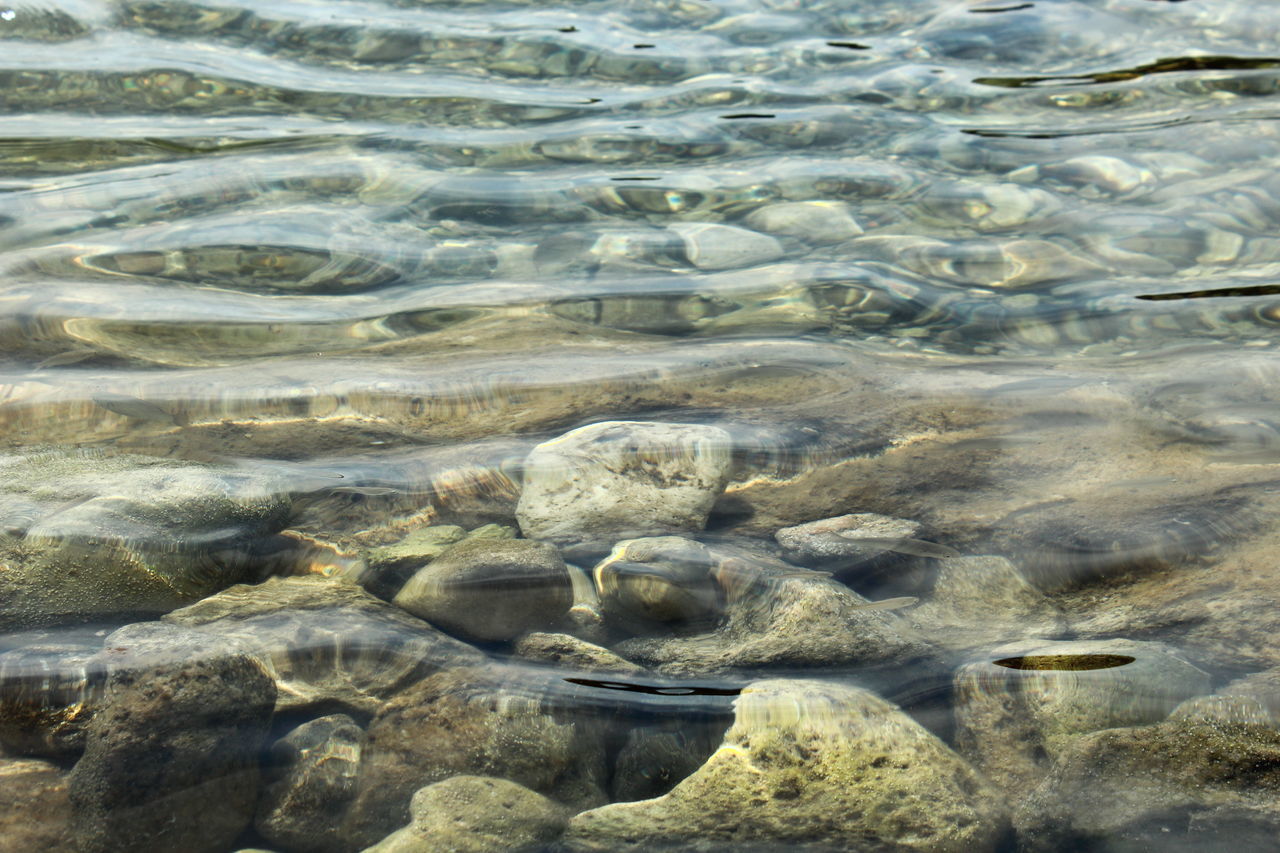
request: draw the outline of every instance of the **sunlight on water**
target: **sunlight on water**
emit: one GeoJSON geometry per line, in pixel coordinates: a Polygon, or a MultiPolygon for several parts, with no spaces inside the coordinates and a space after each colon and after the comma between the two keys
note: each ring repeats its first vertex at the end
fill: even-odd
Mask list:
{"type": "Polygon", "coordinates": [[[329,853],[437,851],[962,851],[1271,850],[1280,827],[1280,620],[1276,606],[1280,500],[1280,100],[1280,4],[1268,2],[1124,0],[562,0],[25,0],[0,5],[0,831],[0,850],[329,853]]]}

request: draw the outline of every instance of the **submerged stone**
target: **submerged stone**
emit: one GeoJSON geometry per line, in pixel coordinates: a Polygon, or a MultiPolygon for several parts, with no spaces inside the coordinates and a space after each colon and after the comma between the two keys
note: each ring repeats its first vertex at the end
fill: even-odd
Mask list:
{"type": "Polygon", "coordinates": [[[529,661],[552,664],[560,668],[588,672],[610,672],[620,674],[639,674],[644,672],[643,668],[624,659],[608,649],[567,634],[535,632],[521,637],[512,648],[517,656],[529,661]]]}
{"type": "Polygon", "coordinates": [[[844,201],[813,201],[783,202],[766,205],[752,212],[744,220],[747,225],[757,230],[797,238],[813,244],[840,243],[864,232],[853,216],[851,207],[844,201]]]}
{"type": "Polygon", "coordinates": [[[25,519],[9,518],[10,536],[0,538],[0,628],[11,629],[108,618],[122,614],[163,613],[249,578],[261,561],[254,554],[254,544],[284,526],[290,506],[283,488],[273,478],[197,467],[142,457],[81,453],[26,454],[0,460],[6,491],[28,501],[25,519]]]}
{"type": "Polygon", "coordinates": [[[1280,733],[1269,727],[1201,719],[1181,719],[1145,726],[1107,729],[1079,736],[1058,758],[1045,781],[1028,795],[1014,814],[1022,849],[1035,853],[1064,850],[1099,851],[1162,850],[1183,853],[1228,850],[1252,853],[1273,850],[1280,825],[1280,733]]]}
{"type": "Polygon", "coordinates": [[[571,719],[550,691],[555,683],[537,677],[534,670],[492,666],[456,668],[432,675],[392,699],[371,721],[361,766],[357,797],[345,820],[344,835],[352,844],[369,846],[410,821],[409,800],[418,789],[453,776],[471,774],[509,779],[568,806],[580,809],[604,802],[605,766],[602,730],[597,721],[571,719]]]}
{"type": "Polygon", "coordinates": [[[660,798],[603,806],[572,818],[564,842],[574,851],[640,851],[688,844],[693,838],[702,850],[727,851],[762,842],[783,844],[792,849],[918,851],[994,851],[1007,821],[998,795],[962,759],[899,709],[863,689],[827,682],[775,680],[749,684],[735,702],[735,718],[722,743],[704,765],[660,798]]]}
{"type": "Polygon", "coordinates": [[[971,649],[1032,638],[1060,636],[1065,630],[1065,620],[1045,596],[1028,582],[1016,566],[1004,557],[985,555],[940,560],[939,573],[930,599],[913,611],[912,617],[926,628],[932,641],[951,648],[971,649]]]}
{"type": "Polygon", "coordinates": [[[710,631],[689,635],[638,637],[620,642],[614,648],[625,657],[668,675],[700,675],[768,668],[790,669],[856,665],[901,664],[928,659],[932,650],[911,625],[889,610],[880,608],[823,573],[802,570],[758,557],[724,552],[713,574],[724,596],[724,619],[710,631]]]}
{"type": "Polygon", "coordinates": [[[534,849],[555,839],[562,833],[567,822],[565,807],[508,779],[466,775],[459,775],[417,790],[410,803],[410,822],[363,853],[506,853],[513,850],[534,849]]]}
{"type": "Polygon", "coordinates": [[[480,641],[505,641],[532,630],[551,627],[563,618],[573,603],[573,586],[569,572],[556,549],[546,543],[520,539],[499,539],[475,538],[453,546],[412,576],[394,599],[394,604],[460,637],[480,641]]]}
{"type": "Polygon", "coordinates": [[[336,706],[363,713],[375,713],[392,694],[445,667],[478,663],[484,659],[480,652],[347,582],[311,576],[271,579],[259,585],[240,585],[165,616],[165,622],[199,628],[203,632],[237,640],[260,660],[277,683],[279,711],[336,706]]]}
{"type": "Polygon", "coordinates": [[[523,535],[564,544],[700,531],[705,525],[711,508],[730,477],[732,438],[723,429],[706,425],[611,421],[584,426],[535,447],[525,462],[523,486],[516,513],[523,535]]]}
{"type": "Polygon", "coordinates": [[[699,269],[712,270],[730,269],[757,265],[777,259],[784,254],[782,246],[775,238],[744,228],[712,223],[690,223],[673,223],[668,227],[684,241],[686,256],[691,264],[699,269]]]}
{"type": "Polygon", "coordinates": [[[108,637],[100,659],[108,671],[104,704],[87,728],[85,751],[69,777],[78,849],[90,853],[145,850],[178,853],[225,851],[252,819],[259,781],[258,754],[275,706],[275,684],[256,658],[238,644],[213,634],[160,623],[143,623],[125,627],[108,637]]]}
{"type": "Polygon", "coordinates": [[[33,642],[0,654],[0,745],[15,754],[63,757],[77,755],[84,747],[85,727],[101,705],[105,674],[96,657],[102,646],[102,637],[43,636],[33,642]]]}
{"type": "Polygon", "coordinates": [[[13,759],[0,757],[0,853],[31,853],[35,851],[56,851],[73,849],[74,837],[71,831],[72,812],[66,771],[47,761],[32,759],[13,759]]]}
{"type": "Polygon", "coordinates": [[[708,548],[693,540],[671,536],[625,540],[616,544],[610,555],[593,569],[593,577],[605,615],[619,622],[687,622],[714,617],[719,614],[721,594],[712,576],[715,561],[708,548]]]}
{"type": "Polygon", "coordinates": [[[872,513],[857,513],[819,520],[780,529],[773,536],[789,556],[798,561],[814,560],[825,564],[829,562],[858,563],[874,559],[916,539],[923,527],[917,522],[872,513]]]}
{"type": "Polygon", "coordinates": [[[1039,782],[1051,764],[1079,735],[1096,730],[1161,721],[1183,700],[1209,692],[1209,676],[1162,644],[1122,639],[1083,641],[1025,641],[991,649],[986,660],[964,665],[955,676],[956,746],[995,784],[1009,793],[1018,793],[1039,782]]]}
{"type": "Polygon", "coordinates": [[[284,849],[301,853],[344,853],[347,849],[338,833],[341,818],[354,797],[365,733],[352,718],[340,714],[317,718],[300,726],[275,743],[270,750],[271,762],[275,767],[275,778],[268,780],[258,804],[255,827],[262,837],[284,849]]]}

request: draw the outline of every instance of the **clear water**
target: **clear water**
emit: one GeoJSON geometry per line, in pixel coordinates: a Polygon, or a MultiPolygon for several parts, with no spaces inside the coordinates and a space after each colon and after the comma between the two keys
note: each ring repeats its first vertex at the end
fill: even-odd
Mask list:
{"type": "MultiPolygon", "coordinates": [[[[0,818],[18,849],[185,850],[358,850],[407,822],[411,791],[457,774],[512,778],[574,810],[653,798],[741,743],[720,744],[729,725],[792,731],[748,702],[765,679],[785,679],[804,726],[844,731],[871,712],[828,685],[864,687],[900,709],[995,793],[980,843],[944,820],[924,833],[905,816],[831,829],[812,815],[850,811],[799,758],[794,813],[744,800],[730,819],[708,804],[715,826],[653,820],[606,841],[553,831],[532,848],[1015,850],[1265,849],[1276,834],[1280,698],[1275,519],[1280,508],[1280,133],[1280,5],[1268,1],[576,0],[561,2],[37,0],[0,9],[0,598],[0,752],[16,806],[0,818]],[[369,694],[292,698],[236,737],[240,758],[183,775],[181,756],[142,772],[108,748],[116,671],[153,672],[149,657],[112,665],[108,635],[243,584],[278,576],[357,585],[389,600],[425,561],[385,557],[428,526],[522,528],[517,509],[535,445],[607,421],[714,426],[730,470],[694,539],[712,549],[710,598],[672,621],[583,602],[591,572],[624,533],[586,529],[555,544],[578,575],[578,608],[547,614],[544,630],[576,633],[647,666],[624,675],[518,650],[512,639],[469,638],[488,673],[441,689],[490,707],[535,706],[562,725],[388,770],[385,744],[438,660],[417,661],[415,623],[342,623],[329,605],[282,604],[272,618],[295,627],[241,636],[262,660],[309,660],[305,683],[362,671],[369,694]],[[272,795],[301,759],[276,742],[309,720],[338,712],[367,734],[330,786],[309,841],[272,823],[272,795]],[[779,545],[777,530],[856,512],[914,522],[912,535],[870,536],[872,557],[823,559],[779,545]],[[842,621],[873,638],[852,652],[822,646],[828,623],[765,618],[804,588],[839,597],[842,621]],[[594,740],[589,785],[531,775],[565,729],[594,740]],[[196,781],[211,774],[250,794],[218,818],[202,817],[196,781]],[[1204,782],[1194,767],[1215,761],[1216,736],[1226,754],[1256,756],[1204,782]],[[780,650],[715,656],[760,632],[780,650]],[[911,654],[885,651],[879,631],[919,640],[911,654]],[[156,828],[155,809],[171,809],[188,834],[156,828]]],[[[538,594],[496,575],[472,605],[478,612],[538,594]]],[[[163,655],[169,667],[199,664],[204,651],[187,639],[163,655]]],[[[214,712],[173,726],[207,734],[222,725],[214,712]]],[[[405,739],[451,738],[404,722],[405,739]]]]}

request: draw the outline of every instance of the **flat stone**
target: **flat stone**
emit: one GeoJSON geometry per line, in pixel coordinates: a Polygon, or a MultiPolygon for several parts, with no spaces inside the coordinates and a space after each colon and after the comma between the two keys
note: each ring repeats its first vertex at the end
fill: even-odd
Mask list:
{"type": "Polygon", "coordinates": [[[753,211],[745,217],[744,222],[755,230],[797,238],[811,244],[818,245],[842,242],[863,233],[853,215],[852,208],[846,202],[814,200],[810,201],[783,202],[766,205],[753,211]]]}
{"type": "Polygon", "coordinates": [[[108,637],[100,659],[108,672],[104,705],[87,727],[85,751],[68,778],[79,850],[89,853],[146,850],[161,853],[213,853],[227,849],[252,819],[259,781],[258,754],[275,706],[275,684],[256,658],[232,641],[211,634],[161,623],[143,623],[124,627],[108,637]]]}
{"type": "Polygon", "coordinates": [[[923,526],[916,522],[872,513],[855,513],[810,522],[780,529],[775,534],[775,539],[788,554],[800,560],[817,560],[864,561],[873,559],[892,550],[894,543],[917,537],[923,526]]]}
{"type": "Polygon", "coordinates": [[[723,429],[707,425],[609,421],[582,427],[535,447],[525,462],[523,487],[516,514],[522,531],[527,537],[569,544],[603,539],[610,544],[621,539],[701,531],[730,474],[732,439],[723,429]]]}
{"type": "Polygon", "coordinates": [[[71,830],[72,813],[66,771],[44,760],[0,758],[0,853],[32,853],[36,851],[56,851],[74,849],[73,834],[71,830]]]}
{"type": "Polygon", "coordinates": [[[956,746],[996,785],[1014,796],[1041,782],[1053,761],[1080,735],[1097,730],[1162,721],[1181,701],[1208,693],[1210,677],[1162,644],[1122,639],[1082,641],[1026,641],[993,648],[983,660],[961,666],[955,677],[956,746]]]}
{"type": "Polygon", "coordinates": [[[1064,750],[1043,783],[1027,796],[1014,815],[1022,850],[1034,853],[1065,850],[1256,851],[1274,851],[1280,827],[1280,733],[1267,726],[1185,719],[1146,726],[1117,728],[1083,734],[1064,750]]]}
{"type": "Polygon", "coordinates": [[[420,789],[414,794],[410,804],[410,823],[368,849],[364,853],[507,853],[514,850],[535,849],[559,837],[567,823],[566,808],[548,798],[506,779],[465,775],[459,775],[420,789]]]}
{"type": "Polygon", "coordinates": [[[643,674],[644,668],[624,659],[608,649],[567,634],[534,632],[521,637],[514,645],[513,650],[516,655],[530,661],[552,664],[560,668],[586,672],[603,672],[619,674],[643,674]]]}
{"type": "Polygon", "coordinates": [[[369,549],[364,556],[371,571],[388,571],[410,566],[416,567],[424,565],[437,557],[452,545],[466,538],[466,529],[455,525],[434,525],[416,529],[397,542],[369,549]]]}
{"type": "Polygon", "coordinates": [[[393,603],[459,637],[480,641],[507,641],[529,631],[550,627],[561,621],[573,603],[573,582],[557,550],[549,544],[523,539],[500,539],[474,538],[455,545],[413,575],[396,596],[393,603]]]}
{"type": "Polygon", "coordinates": [[[236,586],[166,616],[163,620],[236,640],[260,660],[276,682],[278,711],[337,706],[365,714],[375,713],[390,696],[443,667],[478,663],[485,658],[478,650],[435,629],[428,624],[342,580],[313,577],[272,578],[261,584],[236,586]]]}
{"type": "Polygon", "coordinates": [[[317,718],[299,726],[273,745],[270,752],[275,777],[266,785],[258,804],[255,827],[263,838],[284,849],[301,853],[343,853],[347,850],[338,833],[342,817],[354,797],[365,734],[352,718],[340,714],[317,718]]]}
{"type": "Polygon", "coordinates": [[[355,846],[370,846],[410,821],[409,804],[415,790],[457,775],[474,774],[508,779],[578,810],[603,802],[606,772],[600,719],[579,721],[550,693],[560,679],[540,679],[528,668],[519,669],[491,666],[453,669],[430,676],[392,699],[368,726],[356,799],[345,822],[343,837],[355,846]]]}
{"type": "Polygon", "coordinates": [[[844,685],[817,681],[771,680],[749,684],[735,702],[735,720],[719,748],[704,765],[660,798],[605,806],[578,814],[570,822],[564,841],[574,851],[642,851],[697,842],[699,850],[728,851],[764,841],[801,849],[924,851],[994,851],[1007,823],[998,796],[963,760],[903,712],[868,691],[844,685]]]}

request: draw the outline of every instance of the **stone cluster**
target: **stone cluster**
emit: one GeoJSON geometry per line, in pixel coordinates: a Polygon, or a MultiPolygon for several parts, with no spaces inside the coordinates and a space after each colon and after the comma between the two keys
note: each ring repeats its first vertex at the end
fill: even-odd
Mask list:
{"type": "MultiPolygon", "coordinates": [[[[708,516],[733,475],[732,437],[718,426],[608,421],[576,429],[531,449],[513,527],[420,526],[358,551],[342,574],[298,570],[218,589],[112,631],[50,632],[33,619],[25,641],[0,653],[0,850],[227,851],[246,847],[290,853],[421,853],[518,851],[765,850],[784,843],[806,850],[1037,851],[1121,840],[1137,849],[1169,837],[1185,846],[1226,831],[1246,840],[1274,838],[1280,819],[1273,795],[1280,783],[1280,678],[1264,670],[1213,691],[1211,677],[1171,646],[1135,638],[1072,639],[1065,613],[1009,557],[959,555],[917,521],[859,512],[780,527],[773,543],[707,532],[708,516]],[[950,694],[954,719],[941,721],[893,681],[895,673],[921,674],[950,694]],[[869,599],[894,565],[930,579],[918,595],[869,599]]],[[[222,498],[217,504],[242,524],[264,525],[269,513],[222,498]]],[[[179,518],[173,507],[144,511],[136,501],[103,518],[179,518]]],[[[159,606],[150,586],[122,583],[113,601],[135,588],[142,611],[159,606]]]]}

